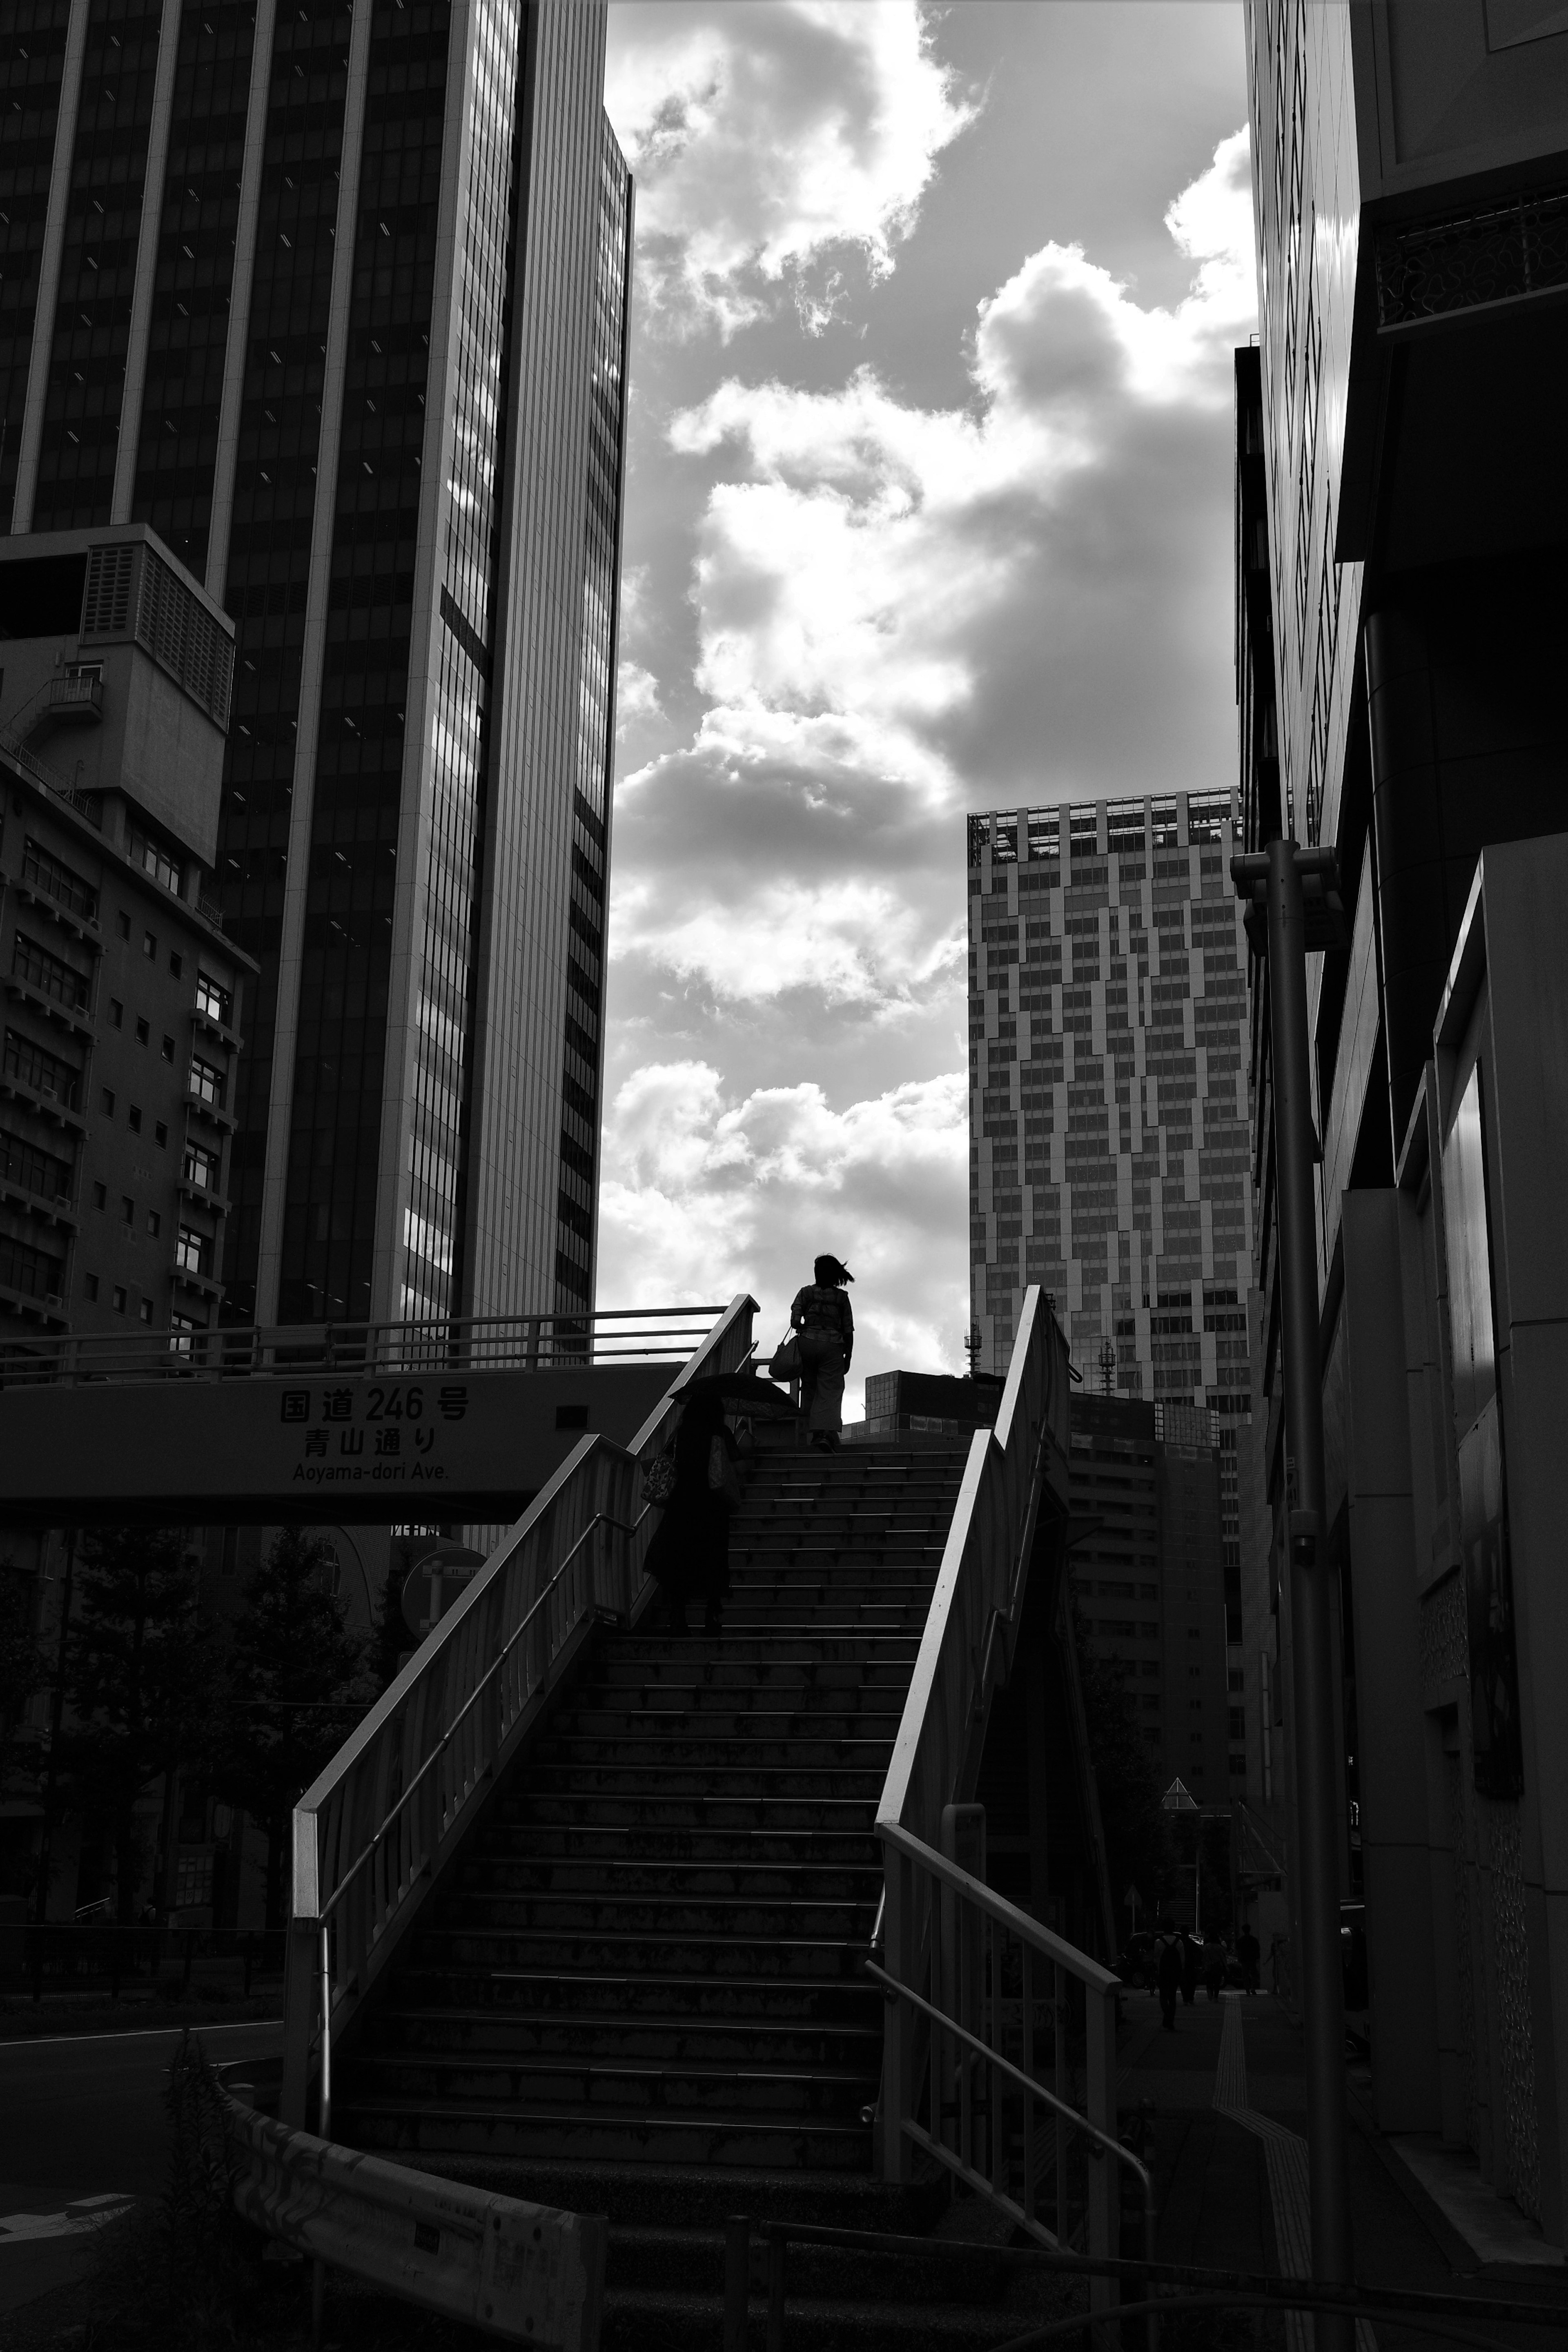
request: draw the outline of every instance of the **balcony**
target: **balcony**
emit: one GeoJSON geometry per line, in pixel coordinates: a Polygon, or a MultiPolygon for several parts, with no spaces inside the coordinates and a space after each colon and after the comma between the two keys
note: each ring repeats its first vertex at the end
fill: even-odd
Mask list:
{"type": "Polygon", "coordinates": [[[29,733],[44,725],[99,725],[102,720],[103,686],[100,676],[59,674],[49,680],[29,706],[29,733]]]}

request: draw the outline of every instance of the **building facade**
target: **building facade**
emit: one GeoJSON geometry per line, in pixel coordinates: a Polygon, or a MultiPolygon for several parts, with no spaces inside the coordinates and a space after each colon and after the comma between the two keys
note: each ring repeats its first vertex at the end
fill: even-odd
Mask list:
{"type": "MultiPolygon", "coordinates": [[[[1561,1592],[1563,1327],[1554,1192],[1565,1143],[1560,919],[1568,729],[1561,690],[1568,477],[1560,395],[1568,354],[1568,36],[1555,9],[1481,0],[1318,5],[1275,0],[1247,8],[1261,338],[1237,359],[1237,638],[1242,810],[1249,849],[1286,834],[1336,853],[1348,940],[1309,961],[1309,1015],[1319,1139],[1320,1329],[1331,1566],[1342,1664],[1343,1885],[1364,1874],[1374,2099],[1384,2129],[1432,2133],[1462,2156],[1553,2246],[1568,2229],[1568,1769],[1558,1696],[1568,1664],[1561,1592]]],[[[1259,967],[1255,1050],[1259,1409],[1272,1552],[1245,1632],[1271,1684],[1287,1839],[1292,1795],[1292,1667],[1268,1045],[1259,967]]]]}
{"type": "MultiPolygon", "coordinates": [[[[1026,1283],[1037,1280],[1051,1296],[1088,1384],[1110,1393],[1214,1415],[1221,1464],[1220,1559],[1224,1574],[1230,1696],[1240,1702],[1242,1678],[1240,1467],[1252,1403],[1247,1304],[1253,1269],[1249,1021],[1246,941],[1227,869],[1239,816],[1235,796],[1216,793],[1001,813],[968,818],[972,1311],[984,1362],[1002,1368],[1026,1283]]],[[[1243,1712],[1235,1754],[1258,1734],[1243,1712]]]]}
{"type": "Polygon", "coordinates": [[[12,254],[0,339],[10,422],[0,454],[0,506],[16,535],[146,520],[236,624],[233,704],[213,886],[229,934],[259,966],[237,1096],[227,1315],[245,1322],[585,1307],[593,1299],[603,967],[631,225],[631,184],[602,111],[605,9],[560,0],[380,0],[106,8],[101,0],[38,0],[0,39],[12,103],[0,116],[0,173],[12,254]]]}
{"type": "Polygon", "coordinates": [[[234,1090],[245,993],[256,968],[226,935],[209,895],[226,720],[233,635],[226,618],[142,526],[0,542],[0,979],[5,999],[0,1074],[0,1342],[53,1331],[189,1333],[216,1320],[221,1307],[223,1244],[230,1194],[234,1090]]]}

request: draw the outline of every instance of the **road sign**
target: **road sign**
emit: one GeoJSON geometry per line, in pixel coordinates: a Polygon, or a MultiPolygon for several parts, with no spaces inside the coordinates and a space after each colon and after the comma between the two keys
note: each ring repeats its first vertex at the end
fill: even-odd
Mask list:
{"type": "Polygon", "coordinates": [[[1162,1800],[1162,1809],[1175,1811],[1196,1811],[1200,1809],[1178,1776],[1173,1782],[1162,1800]]]}
{"type": "Polygon", "coordinates": [[[405,1622],[416,1640],[423,1640],[454,1602],[484,1563],[483,1554],[453,1542],[438,1543],[408,1571],[402,1589],[401,1606],[405,1622]]]}

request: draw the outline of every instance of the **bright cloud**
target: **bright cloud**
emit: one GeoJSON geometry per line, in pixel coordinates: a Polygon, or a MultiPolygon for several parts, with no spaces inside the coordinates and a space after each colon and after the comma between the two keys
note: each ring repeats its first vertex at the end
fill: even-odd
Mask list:
{"type": "Polygon", "coordinates": [[[600,1253],[604,1293],[627,1305],[681,1297],[718,1300],[748,1287],[761,1301],[763,1334],[770,1345],[785,1328],[788,1304],[822,1250],[840,1255],[856,1272],[857,1380],[888,1363],[959,1370],[968,1306],[961,1256],[931,1250],[932,1230],[963,1231],[967,1178],[967,1097],[962,1075],[902,1086],[836,1112],[815,1084],[759,1089],[733,1101],[712,1066],[694,1060],[645,1066],[618,1089],[606,1120],[600,1253]]]}
{"type": "Polygon", "coordinates": [[[660,754],[622,787],[614,948],[733,1002],[801,990],[877,1014],[961,981],[958,810],[983,799],[1063,798],[1121,754],[1126,789],[1173,788],[1173,760],[1206,782],[1192,736],[1212,742],[1214,707],[1226,708],[1228,646],[1194,587],[1228,566],[1228,509],[1204,478],[1226,467],[1232,350],[1253,317],[1246,133],[1237,134],[1168,210],[1167,227],[1195,269],[1184,300],[1147,308],[1075,246],[1046,245],[978,309],[970,407],[931,411],[902,403],[867,368],[830,393],[730,379],[670,423],[677,453],[722,464],[700,521],[693,593],[698,620],[696,685],[709,705],[689,746],[660,754]]]}
{"type": "Polygon", "coordinates": [[[658,5],[619,10],[605,103],[638,178],[639,270],[655,314],[685,321],[708,320],[728,334],[759,314],[769,289],[791,280],[804,325],[820,326],[838,298],[831,265],[809,282],[804,273],[836,251],[857,248],[873,277],[891,269],[895,245],[908,232],[941,152],[974,116],[931,56],[914,0],[658,0],[658,5]]]}

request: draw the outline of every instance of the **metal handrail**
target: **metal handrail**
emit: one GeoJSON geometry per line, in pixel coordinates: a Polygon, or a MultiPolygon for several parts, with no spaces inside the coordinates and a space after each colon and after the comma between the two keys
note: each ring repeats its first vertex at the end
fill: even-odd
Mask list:
{"type": "Polygon", "coordinates": [[[634,1484],[639,1460],[664,1440],[688,1382],[706,1370],[731,1372],[749,1358],[755,1302],[742,1294],[720,1315],[626,1447],[586,1434],[294,1809],[289,1972],[285,2005],[284,2114],[302,2122],[319,2000],[325,1993],[326,2095],[331,2099],[332,2043],[381,1970],[489,1789],[535,1721],[547,1694],[606,1603],[637,1618],[650,1594],[647,1578],[637,1583],[637,1541],[648,1512],[635,1517],[634,1484]],[[607,1525],[626,1538],[627,1560],[615,1570],[581,1563],[589,1538],[607,1525]]]}
{"type": "Polygon", "coordinates": [[[630,1525],[602,1512],[596,1513],[559,1564],[550,1580],[512,1633],[440,1738],[439,1741],[353,1862],[342,1873],[337,1886],[318,1915],[323,1927],[358,1872],[372,1857],[423,1780],[449,1745],[457,1730],[525,1633],[552,1597],[574,1559],[597,1528],[606,1524],[628,1538],[637,1534],[651,1505],[630,1525]]]}

